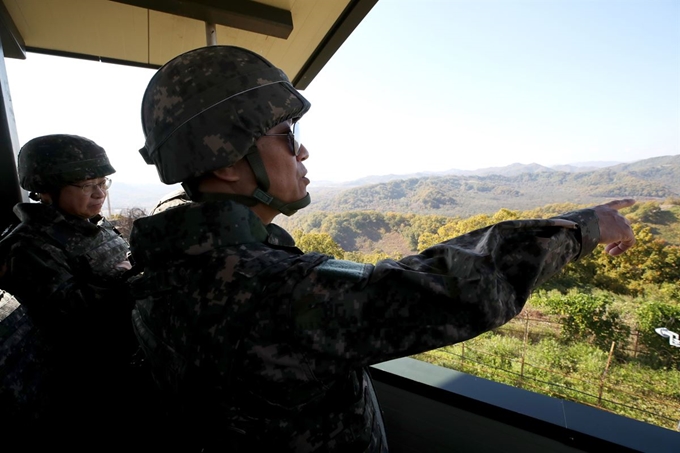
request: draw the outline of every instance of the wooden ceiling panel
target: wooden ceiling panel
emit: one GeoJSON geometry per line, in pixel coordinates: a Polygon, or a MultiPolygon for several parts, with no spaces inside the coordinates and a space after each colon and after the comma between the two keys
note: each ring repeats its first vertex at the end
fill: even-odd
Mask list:
{"type": "Polygon", "coordinates": [[[288,38],[293,28],[292,17],[290,10],[277,7],[253,0],[234,0],[230,1],[208,0],[109,0],[116,2],[182,17],[189,18],[216,25],[220,25],[278,37],[284,39],[288,38]]]}
{"type": "Polygon", "coordinates": [[[4,3],[24,41],[27,48],[47,49],[55,51],[96,56],[105,56],[112,59],[125,60],[142,63],[148,61],[148,52],[145,44],[147,40],[147,16],[145,10],[107,1],[75,0],[5,0],[4,3]]]}
{"type": "MultiPolygon", "coordinates": [[[[335,23],[349,4],[349,0],[337,1],[324,3],[314,0],[296,0],[293,12],[293,23],[297,24],[291,35],[292,44],[283,43],[274,48],[274,53],[279,56],[281,61],[275,63],[281,67],[289,76],[293,80],[305,66],[310,55],[314,53],[335,23]],[[285,70],[284,66],[290,66],[290,71],[285,70]]],[[[274,55],[265,55],[273,61],[274,55]]]]}
{"type": "MultiPolygon", "coordinates": [[[[155,6],[159,9],[175,8],[197,18],[216,3],[208,0],[171,0],[169,4],[156,0],[2,0],[9,16],[4,22],[13,22],[14,36],[5,32],[0,37],[17,49],[17,43],[24,43],[25,50],[149,67],[158,67],[183,52],[206,45],[206,23],[199,19],[172,14],[129,4],[155,6]]],[[[290,12],[293,28],[286,38],[220,25],[215,26],[217,43],[244,47],[260,54],[285,71],[298,88],[305,88],[322,67],[378,0],[261,0],[256,3],[250,0],[224,0],[233,11],[261,11],[260,4],[290,12]]],[[[261,18],[252,16],[243,23],[267,22],[265,13],[261,18]]],[[[23,53],[13,51],[9,56],[21,58],[23,53]]],[[[229,17],[220,15],[226,21],[229,17]]]]}
{"type": "MultiPolygon", "coordinates": [[[[311,0],[299,0],[295,3],[305,2],[305,8],[301,8],[297,17],[299,25],[299,34],[297,54],[300,55],[313,53],[316,47],[326,36],[329,30],[333,25],[335,21],[343,12],[348,5],[349,1],[337,2],[333,2],[333,4],[327,4],[311,0]]],[[[294,13],[294,22],[296,17],[294,13]]],[[[303,61],[298,63],[304,64],[303,61]]]]}
{"type": "MultiPolygon", "coordinates": [[[[206,45],[206,40],[205,23],[192,19],[184,18],[154,11],[148,11],[149,23],[149,37],[148,41],[149,57],[148,64],[160,66],[169,60],[180,54],[192,49],[198,48],[206,45]]],[[[146,14],[148,10],[143,10],[146,14]]]]}

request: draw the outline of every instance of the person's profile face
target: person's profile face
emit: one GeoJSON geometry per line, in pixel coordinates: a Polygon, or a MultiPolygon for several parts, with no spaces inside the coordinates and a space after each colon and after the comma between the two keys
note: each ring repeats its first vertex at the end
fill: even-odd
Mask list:
{"type": "Polygon", "coordinates": [[[63,211],[69,214],[85,219],[89,219],[100,213],[107,194],[107,190],[109,182],[108,178],[95,178],[76,182],[66,185],[61,188],[57,205],[63,211]]]}
{"type": "Polygon", "coordinates": [[[310,156],[307,150],[300,142],[299,126],[294,126],[290,119],[273,127],[264,135],[257,140],[257,145],[270,181],[269,193],[287,203],[296,201],[306,196],[309,180],[306,176],[307,170],[302,162],[310,156]],[[294,128],[298,131],[297,137],[294,128]]]}

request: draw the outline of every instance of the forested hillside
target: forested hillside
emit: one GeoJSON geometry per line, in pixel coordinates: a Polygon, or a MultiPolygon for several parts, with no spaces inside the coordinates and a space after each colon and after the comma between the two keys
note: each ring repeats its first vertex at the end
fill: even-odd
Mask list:
{"type": "MultiPolygon", "coordinates": [[[[309,189],[313,202],[301,214],[318,211],[335,212],[366,210],[450,216],[468,216],[482,213],[491,214],[502,208],[524,210],[552,203],[596,204],[609,197],[630,196],[640,199],[660,199],[680,195],[680,155],[647,159],[633,163],[594,168],[569,165],[551,168],[535,164],[514,164],[503,167],[484,168],[473,171],[449,170],[438,175],[414,175],[410,177],[395,175],[374,176],[343,183],[317,183],[313,178],[309,189]]],[[[148,212],[165,195],[179,188],[178,184],[167,186],[159,182],[131,183],[116,181],[109,191],[110,215],[132,208],[141,208],[148,212]]]]}
{"type": "MultiPolygon", "coordinates": [[[[297,231],[301,234],[327,234],[343,251],[401,256],[420,250],[424,247],[471,230],[504,220],[523,218],[545,218],[579,208],[591,206],[572,203],[559,203],[522,211],[503,208],[491,214],[479,214],[467,217],[453,216],[409,214],[390,212],[366,211],[301,213],[287,218],[280,216],[275,222],[292,232],[297,231]]],[[[640,201],[624,211],[629,219],[649,229],[650,234],[673,245],[680,245],[680,198],[671,197],[660,201],[640,201]]]]}
{"type": "Polygon", "coordinates": [[[538,166],[525,166],[520,174],[516,168],[502,175],[498,174],[467,176],[449,176],[414,178],[345,189],[311,189],[312,203],[305,211],[343,212],[350,211],[365,211],[394,212],[451,216],[468,216],[482,213],[491,214],[502,208],[514,210],[526,210],[552,203],[597,204],[608,198],[631,197],[638,199],[659,200],[680,195],[680,155],[648,159],[629,164],[621,164],[598,170],[577,173],[558,171],[538,166]]]}

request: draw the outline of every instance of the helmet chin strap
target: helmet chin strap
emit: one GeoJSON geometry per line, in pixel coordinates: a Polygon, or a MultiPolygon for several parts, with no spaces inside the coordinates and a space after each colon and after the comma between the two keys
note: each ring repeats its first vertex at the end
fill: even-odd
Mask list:
{"type": "Polygon", "coordinates": [[[285,203],[281,200],[273,196],[268,193],[270,183],[265,166],[257,148],[253,146],[254,149],[245,156],[255,176],[258,186],[251,196],[258,201],[277,210],[287,216],[291,216],[299,210],[309,205],[311,201],[309,193],[306,194],[305,197],[290,203],[285,203]]]}

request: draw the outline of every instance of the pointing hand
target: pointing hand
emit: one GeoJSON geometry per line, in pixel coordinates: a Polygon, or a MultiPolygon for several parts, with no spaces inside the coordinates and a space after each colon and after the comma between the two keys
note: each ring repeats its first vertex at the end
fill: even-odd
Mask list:
{"type": "Polygon", "coordinates": [[[611,255],[616,256],[622,254],[634,245],[636,241],[634,234],[630,226],[630,222],[618,212],[621,209],[632,206],[636,201],[632,199],[620,199],[611,201],[607,203],[593,207],[597,215],[599,224],[600,234],[600,239],[599,243],[606,244],[605,251],[611,255]]]}

